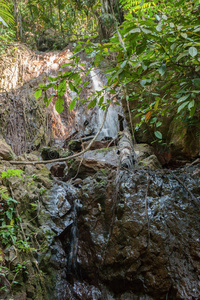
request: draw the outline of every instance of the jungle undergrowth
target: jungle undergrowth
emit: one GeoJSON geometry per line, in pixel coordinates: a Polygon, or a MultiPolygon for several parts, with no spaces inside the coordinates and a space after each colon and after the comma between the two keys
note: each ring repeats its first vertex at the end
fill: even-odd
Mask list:
{"type": "MultiPolygon", "coordinates": [[[[0,295],[13,295],[14,291],[18,290],[28,278],[28,273],[34,281],[36,280],[43,287],[44,273],[39,268],[38,263],[34,257],[34,253],[38,251],[33,244],[32,236],[36,234],[32,232],[27,235],[23,227],[23,221],[18,211],[18,201],[14,199],[11,185],[9,179],[15,177],[17,177],[23,180],[23,175],[24,171],[17,169],[7,169],[7,171],[3,171],[0,176],[0,182],[2,181],[3,185],[0,185],[0,197],[1,201],[0,208],[0,241],[1,239],[0,248],[0,274],[1,278],[0,295]],[[4,253],[7,249],[11,249],[14,254],[11,260],[9,259],[5,260],[4,253]]],[[[41,187],[40,194],[41,196],[46,190],[41,187]]],[[[34,211],[38,208],[34,205],[30,207],[34,211]]],[[[45,286],[43,290],[45,291],[45,286]]]]}

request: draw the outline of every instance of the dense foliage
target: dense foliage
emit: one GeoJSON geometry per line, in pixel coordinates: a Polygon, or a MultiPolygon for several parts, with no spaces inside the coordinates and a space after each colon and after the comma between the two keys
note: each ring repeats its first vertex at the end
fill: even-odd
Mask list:
{"type": "MultiPolygon", "coordinates": [[[[162,1],[143,1],[122,0],[114,2],[110,0],[95,1],[91,0],[81,1],[25,0],[27,1],[12,1],[10,8],[15,15],[17,37],[36,45],[40,35],[45,29],[52,28],[59,33],[64,47],[66,41],[73,40],[80,41],[75,50],[78,56],[83,49],[95,67],[100,65],[104,60],[104,67],[108,80],[108,85],[91,99],[90,107],[99,103],[99,105],[105,104],[102,97],[107,91],[114,93],[122,91],[127,101],[131,101],[131,108],[138,121],[136,129],[144,122],[154,129],[155,136],[162,140],[162,134],[159,128],[162,124],[158,115],[176,114],[181,121],[191,123],[199,120],[200,66],[199,46],[200,20],[199,16],[200,6],[199,0],[162,1]],[[95,41],[99,40],[98,44],[91,38],[94,33],[97,34],[95,41]]],[[[70,71],[59,74],[57,78],[51,78],[47,85],[37,91],[36,97],[40,97],[42,90],[46,91],[49,87],[53,87],[57,98],[56,107],[60,113],[63,108],[63,94],[66,90],[66,81],[73,92],[77,94],[70,107],[72,110],[80,93],[82,82],[79,77],[78,58],[72,62],[70,71]]],[[[48,100],[45,93],[45,103],[49,103],[53,97],[48,100]]],[[[4,27],[4,31],[9,30],[4,27]]]]}

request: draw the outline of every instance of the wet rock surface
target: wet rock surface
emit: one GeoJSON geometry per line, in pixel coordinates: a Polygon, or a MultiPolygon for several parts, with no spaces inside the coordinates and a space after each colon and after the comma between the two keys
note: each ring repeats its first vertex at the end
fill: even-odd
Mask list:
{"type": "MultiPolygon", "coordinates": [[[[57,179],[52,180],[50,172],[47,168],[41,165],[24,167],[24,180],[23,186],[19,184],[19,179],[9,179],[13,192],[13,197],[19,201],[18,209],[23,221],[24,231],[34,233],[40,246],[34,254],[41,272],[45,272],[45,289],[42,294],[42,288],[35,290],[35,282],[31,276],[31,267],[29,276],[32,280],[27,281],[20,292],[18,291],[14,299],[23,294],[25,299],[54,299],[65,300],[91,299],[126,300],[199,299],[200,295],[200,258],[200,242],[199,238],[200,224],[199,214],[200,210],[200,164],[173,171],[165,170],[126,170],[101,168],[91,175],[87,175],[84,179],[77,178],[77,188],[69,182],[65,183],[57,179]],[[31,204],[39,201],[38,211],[31,210],[31,204]]],[[[19,258],[13,260],[15,253],[13,249],[13,255],[9,252],[4,251],[6,259],[14,266],[18,263],[19,258]]],[[[29,155],[31,159],[35,157],[29,155]]]]}
{"type": "MultiPolygon", "coordinates": [[[[199,273],[199,251],[200,247],[199,234],[199,208],[193,202],[184,187],[174,178],[173,174],[151,172],[149,182],[145,171],[138,171],[132,174],[121,172],[116,177],[117,182],[110,181],[109,177],[86,178],[81,189],[83,206],[78,220],[79,234],[79,242],[77,258],[78,264],[88,281],[98,285],[99,281],[104,283],[114,295],[114,299],[118,299],[119,295],[129,291],[134,299],[142,299],[147,295],[153,299],[196,299],[200,298],[199,273]]],[[[198,190],[199,180],[194,173],[196,169],[183,169],[179,176],[196,198],[200,199],[198,190]]]]}

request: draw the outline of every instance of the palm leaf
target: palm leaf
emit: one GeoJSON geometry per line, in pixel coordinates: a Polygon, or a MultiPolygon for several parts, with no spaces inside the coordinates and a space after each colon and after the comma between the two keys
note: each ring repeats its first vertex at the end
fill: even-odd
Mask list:
{"type": "Polygon", "coordinates": [[[0,22],[4,24],[3,25],[7,26],[9,25],[13,25],[15,21],[14,22],[14,18],[10,10],[9,3],[6,3],[5,0],[0,0],[0,22]]]}

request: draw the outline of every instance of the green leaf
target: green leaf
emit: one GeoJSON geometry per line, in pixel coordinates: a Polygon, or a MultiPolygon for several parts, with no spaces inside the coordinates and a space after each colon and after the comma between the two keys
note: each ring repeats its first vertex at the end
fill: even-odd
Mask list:
{"type": "Polygon", "coordinates": [[[200,78],[196,78],[192,80],[193,84],[198,88],[200,88],[200,78]]]}
{"type": "Polygon", "coordinates": [[[42,93],[42,89],[37,89],[34,95],[37,100],[41,95],[42,93]]]}
{"type": "Polygon", "coordinates": [[[63,80],[59,83],[58,88],[58,94],[59,96],[63,96],[65,93],[67,88],[66,84],[66,80],[63,80]]]}
{"type": "Polygon", "coordinates": [[[143,86],[144,87],[147,81],[148,80],[144,79],[140,81],[141,86],[143,86]]]}
{"type": "Polygon", "coordinates": [[[95,67],[98,67],[101,62],[103,58],[104,57],[100,54],[98,54],[95,56],[94,63],[95,67]]]}
{"type": "Polygon", "coordinates": [[[162,125],[162,121],[161,123],[160,121],[156,123],[156,127],[160,127],[162,125]]]}
{"type": "Polygon", "coordinates": [[[193,57],[197,55],[197,53],[198,53],[196,48],[194,47],[190,47],[188,50],[189,54],[193,57]]]}
{"type": "Polygon", "coordinates": [[[72,63],[67,63],[60,66],[63,67],[70,66],[74,67],[76,66],[72,63]]]}
{"type": "Polygon", "coordinates": [[[61,113],[64,109],[64,101],[62,97],[59,97],[55,103],[55,108],[58,113],[61,113]]]}
{"type": "Polygon", "coordinates": [[[162,30],[162,24],[160,23],[156,26],[156,30],[159,32],[163,31],[162,30]]]}
{"type": "Polygon", "coordinates": [[[44,103],[47,103],[48,100],[46,92],[45,93],[44,100],[43,98],[44,103]]]}
{"type": "Polygon", "coordinates": [[[165,64],[162,64],[160,68],[159,67],[158,71],[162,77],[165,73],[166,71],[166,69],[167,69],[165,64]]]}
{"type": "Polygon", "coordinates": [[[92,100],[87,107],[88,109],[94,107],[96,105],[97,101],[96,97],[95,99],[92,100]]]}
{"type": "Polygon", "coordinates": [[[195,101],[193,99],[188,105],[188,109],[191,110],[195,105],[195,101]]]}
{"type": "Polygon", "coordinates": [[[159,131],[155,131],[154,134],[158,139],[162,139],[162,133],[159,131]]]}
{"type": "Polygon", "coordinates": [[[71,111],[71,109],[72,111],[75,106],[77,98],[74,98],[71,102],[68,109],[71,111]]]}
{"type": "Polygon", "coordinates": [[[100,99],[98,104],[100,105],[98,106],[101,106],[104,100],[104,96],[103,95],[100,99]]]}
{"type": "Polygon", "coordinates": [[[140,28],[135,28],[131,30],[127,33],[129,34],[132,33],[136,33],[139,32],[137,33],[141,32],[140,28]]]}
{"type": "Polygon", "coordinates": [[[196,110],[197,104],[195,102],[194,107],[191,108],[190,113],[190,117],[194,117],[193,116],[196,110]]]}
{"type": "Polygon", "coordinates": [[[51,96],[46,103],[46,107],[48,107],[48,106],[52,100],[54,95],[51,95],[51,96]]]}
{"type": "Polygon", "coordinates": [[[12,220],[12,211],[11,210],[7,210],[6,213],[7,216],[9,220],[12,220]]]}
{"type": "Polygon", "coordinates": [[[181,36],[186,39],[187,38],[187,34],[185,33],[181,33],[181,36]]]}
{"type": "Polygon", "coordinates": [[[83,85],[83,87],[87,87],[85,86],[89,85],[89,82],[85,82],[83,85]]]}
{"type": "Polygon", "coordinates": [[[141,28],[144,33],[147,34],[151,33],[153,32],[149,30],[144,28],[141,28]]]}
{"type": "Polygon", "coordinates": [[[125,66],[127,62],[127,60],[123,61],[124,62],[120,65],[120,69],[121,67],[123,69],[125,66]]]}
{"type": "Polygon", "coordinates": [[[68,82],[70,90],[74,92],[78,93],[78,91],[74,85],[73,85],[71,81],[68,82]]]}
{"type": "Polygon", "coordinates": [[[137,56],[138,55],[145,51],[147,46],[146,41],[145,42],[141,44],[138,46],[137,45],[136,51],[137,56]]]}
{"type": "Polygon", "coordinates": [[[178,113],[190,102],[188,101],[187,101],[183,103],[178,107],[177,112],[178,113]]]}
{"type": "Polygon", "coordinates": [[[178,103],[185,101],[187,99],[189,99],[187,98],[191,95],[190,94],[186,94],[188,95],[183,96],[177,100],[177,104],[178,103]]]}

